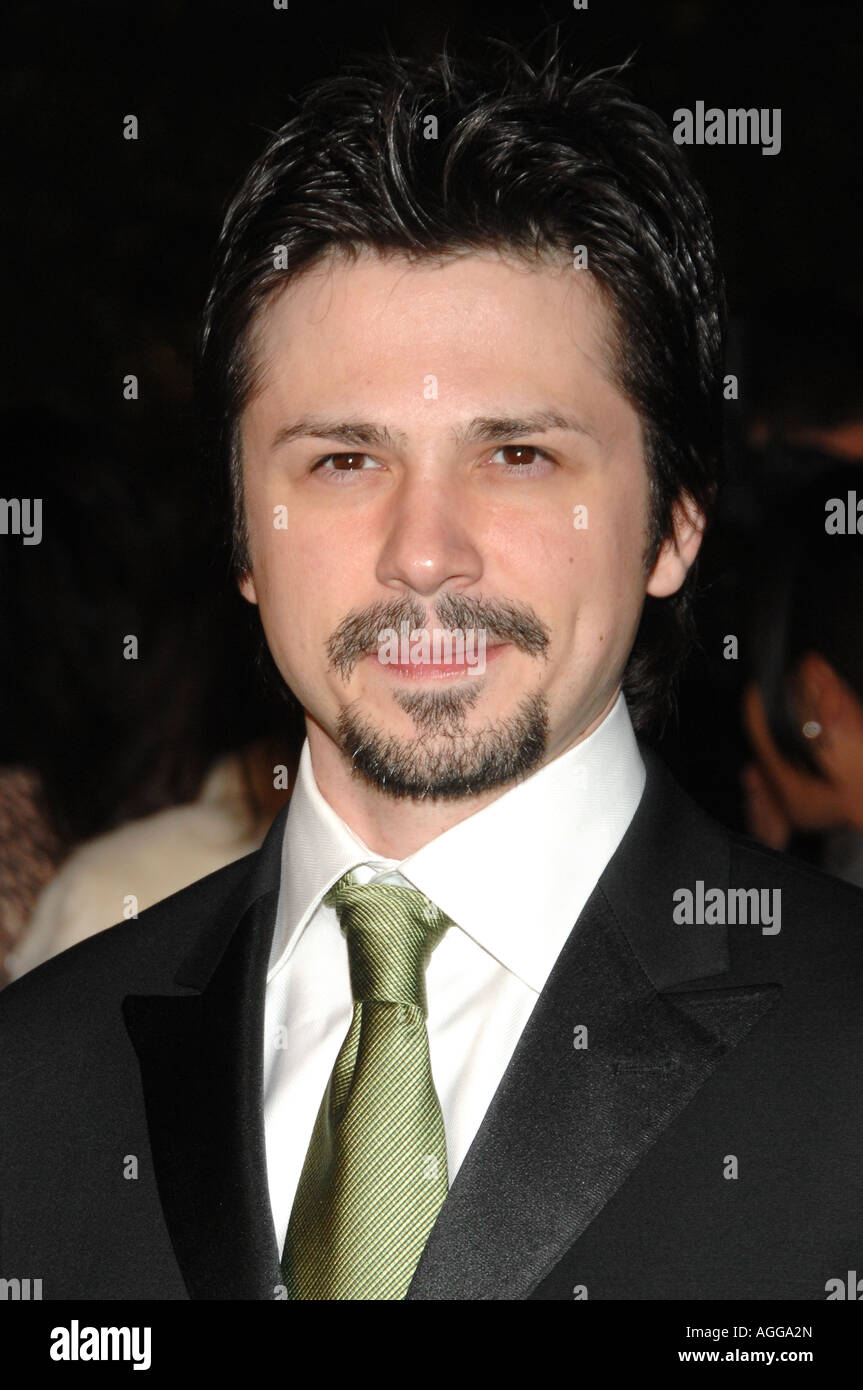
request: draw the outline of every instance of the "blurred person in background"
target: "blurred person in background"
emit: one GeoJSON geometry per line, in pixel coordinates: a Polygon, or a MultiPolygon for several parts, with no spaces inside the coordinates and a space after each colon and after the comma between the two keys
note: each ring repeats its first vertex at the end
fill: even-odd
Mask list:
{"type": "MultiPolygon", "coordinates": [[[[756,795],[761,807],[759,826],[766,833],[766,790],[756,768],[742,775],[752,756],[751,741],[743,719],[744,689],[752,679],[743,650],[752,615],[752,595],[763,588],[766,573],[785,563],[783,550],[798,545],[794,498],[823,475],[845,464],[850,470],[849,486],[861,489],[863,446],[863,317],[852,303],[818,285],[792,285],[767,297],[733,322],[727,366],[739,384],[739,400],[727,400],[724,421],[728,476],[699,556],[698,639],[681,682],[679,708],[656,746],[689,791],[719,820],[741,831],[753,831],[756,795]],[[739,658],[727,655],[729,634],[739,642],[739,658]]],[[[819,850],[797,835],[794,846],[796,852],[819,850]]]]}
{"type": "Polygon", "coordinates": [[[742,771],[749,831],[770,847],[802,853],[828,871],[863,885],[863,534],[857,532],[856,497],[863,504],[863,470],[854,464],[826,471],[783,507],[763,548],[750,634],[750,678],[743,696],[743,720],[755,757],[742,771]],[[827,531],[835,516],[846,524],[844,531],[827,531]]]}
{"type": "Polygon", "coordinates": [[[281,741],[265,738],[216,760],[194,799],[128,822],[77,847],[38,895],[31,914],[19,931],[17,946],[6,957],[7,976],[12,980],[69,947],[124,918],[133,917],[191,883],[258,849],[273,819],[287,800],[296,768],[281,741]]]}
{"type": "Polygon", "coordinates": [[[0,987],[6,983],[13,973],[10,967],[16,943],[22,942],[40,890],[50,880],[62,858],[62,847],[44,808],[40,778],[30,769],[12,764],[0,768],[0,987]]]}

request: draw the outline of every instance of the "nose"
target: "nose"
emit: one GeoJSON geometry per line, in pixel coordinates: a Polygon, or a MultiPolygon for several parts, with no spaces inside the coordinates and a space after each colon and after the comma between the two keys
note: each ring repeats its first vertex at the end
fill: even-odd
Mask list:
{"type": "Polygon", "coordinates": [[[483,569],[481,553],[471,533],[470,515],[466,503],[462,505],[451,481],[427,474],[403,480],[392,501],[377,562],[376,577],[383,585],[411,591],[424,597],[430,597],[446,586],[466,588],[480,579],[483,569]]]}

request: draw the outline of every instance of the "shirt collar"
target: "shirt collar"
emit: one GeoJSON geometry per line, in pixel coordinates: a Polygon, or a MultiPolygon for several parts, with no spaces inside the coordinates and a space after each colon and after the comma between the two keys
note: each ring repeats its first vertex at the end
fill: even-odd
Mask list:
{"type": "Polygon", "coordinates": [[[285,828],[279,906],[270,962],[270,976],[282,966],[327,889],[345,873],[364,864],[363,879],[396,871],[444,910],[461,929],[527,985],[539,993],[576,920],[633,817],[647,778],[622,693],[602,723],[584,740],[398,864],[373,853],[323,798],[314,780],[308,743],[304,744],[285,828]]]}
{"type": "Polygon", "coordinates": [[[270,978],[292,952],[298,938],[326,891],[343,875],[360,864],[369,863],[391,870],[395,861],[385,861],[373,853],[329,804],[318,790],[311,764],[309,745],[306,739],[301,753],[297,774],[289,805],[283,840],[280,889],[276,923],[270,958],[270,978]]]}

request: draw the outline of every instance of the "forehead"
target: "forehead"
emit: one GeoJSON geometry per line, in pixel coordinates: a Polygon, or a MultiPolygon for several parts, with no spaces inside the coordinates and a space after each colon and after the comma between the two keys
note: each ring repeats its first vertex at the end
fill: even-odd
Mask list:
{"type": "Polygon", "coordinates": [[[576,269],[564,258],[528,259],[495,252],[471,252],[440,258],[409,259],[406,255],[364,251],[355,257],[328,255],[271,296],[258,315],[248,336],[254,386],[246,406],[262,400],[320,396],[322,391],[339,398],[392,399],[394,393],[419,394],[439,401],[506,395],[594,395],[616,391],[617,320],[608,296],[586,269],[576,269]]]}

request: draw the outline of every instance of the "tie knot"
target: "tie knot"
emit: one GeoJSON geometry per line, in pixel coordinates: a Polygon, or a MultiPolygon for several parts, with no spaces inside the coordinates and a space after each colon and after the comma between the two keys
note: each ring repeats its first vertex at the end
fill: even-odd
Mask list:
{"type": "Polygon", "coordinates": [[[414,1005],[426,1013],[425,971],[432,952],[443,936],[451,920],[424,895],[413,888],[377,884],[359,885],[348,874],[336,883],[324,897],[324,904],[335,908],[347,940],[352,989],[355,1001],[374,1000],[414,1005]]]}

